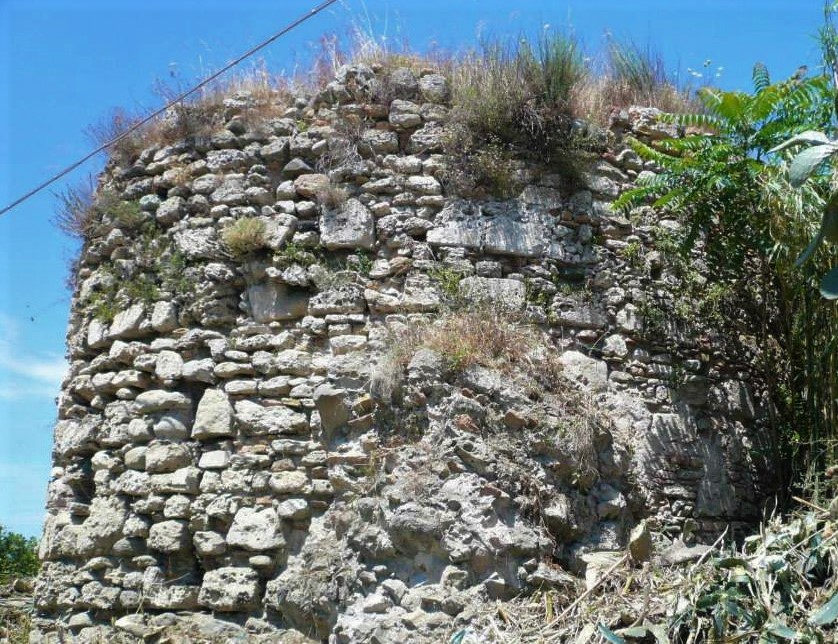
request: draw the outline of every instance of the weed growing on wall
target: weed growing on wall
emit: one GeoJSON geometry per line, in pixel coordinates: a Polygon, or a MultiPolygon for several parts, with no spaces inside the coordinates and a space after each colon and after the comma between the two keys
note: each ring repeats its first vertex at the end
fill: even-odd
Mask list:
{"type": "Polygon", "coordinates": [[[266,231],[266,225],[264,220],[253,217],[247,217],[237,220],[224,228],[221,233],[221,238],[229,252],[235,257],[239,258],[246,257],[267,247],[266,231]]]}

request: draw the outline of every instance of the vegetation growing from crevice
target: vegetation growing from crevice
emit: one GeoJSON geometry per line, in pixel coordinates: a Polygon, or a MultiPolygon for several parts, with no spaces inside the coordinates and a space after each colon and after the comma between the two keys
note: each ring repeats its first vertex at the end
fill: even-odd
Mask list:
{"type": "Polygon", "coordinates": [[[663,171],[639,178],[637,188],[624,194],[615,205],[627,209],[649,202],[676,215],[685,227],[679,251],[685,260],[694,246],[701,246],[712,282],[687,267],[680,276],[687,293],[695,293],[705,316],[712,316],[741,335],[756,337],[758,368],[767,383],[771,424],[786,464],[786,476],[802,479],[805,472],[820,472],[835,459],[835,403],[838,386],[834,366],[838,321],[813,287],[813,276],[824,273],[830,262],[822,253],[802,271],[794,261],[815,231],[831,189],[829,174],[822,173],[798,190],[790,184],[787,169],[792,153],[776,149],[787,140],[811,129],[829,131],[834,127],[833,102],[835,91],[827,77],[793,78],[773,83],[764,65],[755,65],[752,92],[728,92],[706,87],[697,93],[704,111],[694,114],[670,114],[665,118],[693,129],[689,136],[652,143],[631,140],[632,147],[645,159],[654,161],[663,171]]]}

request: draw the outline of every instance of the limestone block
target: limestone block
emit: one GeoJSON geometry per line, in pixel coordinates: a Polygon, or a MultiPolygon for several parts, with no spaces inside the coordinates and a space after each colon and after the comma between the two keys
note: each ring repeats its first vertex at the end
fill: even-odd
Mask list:
{"type": "Polygon", "coordinates": [[[307,314],[309,299],[307,291],[274,282],[268,282],[250,285],[246,292],[251,313],[255,321],[261,323],[302,318],[307,314]]]}
{"type": "Polygon", "coordinates": [[[272,361],[272,367],[282,373],[300,376],[308,376],[311,372],[311,355],[307,352],[290,349],[279,352],[275,355],[272,361]]]}
{"type": "Polygon", "coordinates": [[[191,463],[192,461],[192,456],[187,446],[179,443],[164,443],[154,442],[146,448],[145,455],[145,468],[148,473],[160,473],[173,472],[191,463]]]}
{"type": "Polygon", "coordinates": [[[168,498],[164,505],[163,514],[166,519],[188,519],[191,514],[191,499],[183,495],[175,495],[168,498]]]}
{"type": "Polygon", "coordinates": [[[210,150],[206,152],[206,157],[207,169],[212,173],[221,171],[225,172],[243,167],[247,164],[248,160],[246,155],[243,151],[236,149],[224,149],[220,150],[210,150]]]}
{"type": "Polygon", "coordinates": [[[192,181],[192,192],[196,194],[208,195],[214,191],[221,183],[221,178],[218,174],[210,173],[199,176],[192,181]]]}
{"type": "Polygon", "coordinates": [[[113,339],[122,338],[126,339],[140,337],[142,334],[140,330],[141,324],[145,318],[145,310],[143,304],[135,304],[127,309],[116,314],[108,332],[108,338],[113,339]]]}
{"type": "Polygon", "coordinates": [[[157,362],[155,368],[155,375],[162,380],[172,380],[179,379],[182,375],[184,362],[180,354],[174,351],[164,350],[158,354],[157,362]]]}
{"type": "Polygon", "coordinates": [[[54,444],[53,448],[56,455],[62,458],[84,453],[93,453],[96,449],[96,441],[99,425],[92,417],[81,419],[70,419],[57,421],[54,432],[54,444]]]}
{"type": "Polygon", "coordinates": [[[297,229],[298,219],[294,216],[290,214],[283,214],[272,217],[265,217],[261,218],[265,223],[265,242],[268,248],[272,250],[277,251],[284,247],[291,239],[297,229]]]}
{"type": "Polygon", "coordinates": [[[199,587],[192,585],[176,585],[162,582],[144,585],[143,593],[148,606],[155,609],[162,610],[192,611],[198,608],[199,587]]]}
{"type": "Polygon", "coordinates": [[[145,470],[145,454],[148,449],[144,446],[139,446],[131,449],[125,453],[124,458],[125,467],[136,470],[145,470]]]}
{"type": "Polygon", "coordinates": [[[289,499],[277,505],[276,510],[277,515],[282,519],[291,520],[301,520],[306,518],[310,515],[310,511],[308,503],[305,499],[296,498],[294,499],[289,499]]]}
{"type": "Polygon", "coordinates": [[[247,200],[245,193],[245,180],[244,175],[238,174],[225,174],[220,185],[210,194],[210,199],[211,203],[221,204],[229,206],[235,206],[244,205],[247,200]]]}
{"type": "Polygon", "coordinates": [[[313,398],[321,419],[321,425],[325,431],[332,431],[344,425],[350,419],[350,411],[347,403],[345,390],[337,388],[330,384],[324,384],[317,387],[313,393],[313,398]]]}
{"type": "Polygon", "coordinates": [[[209,571],[205,574],[198,598],[200,605],[222,612],[244,611],[254,607],[259,600],[259,585],[257,573],[251,569],[232,567],[226,567],[209,571]]]}
{"type": "Polygon", "coordinates": [[[296,191],[300,196],[308,198],[313,198],[330,187],[330,182],[329,177],[323,174],[305,174],[298,177],[294,180],[294,187],[296,191]]]}
{"type": "Polygon", "coordinates": [[[308,431],[308,420],[306,414],[294,411],[284,405],[267,407],[248,400],[244,400],[235,402],[235,416],[236,420],[244,432],[250,435],[279,434],[298,434],[308,431]]]}
{"type": "Polygon", "coordinates": [[[351,352],[364,350],[367,346],[367,337],[360,335],[341,335],[330,338],[330,349],[334,355],[343,355],[351,352]]]}
{"type": "Polygon", "coordinates": [[[226,542],[229,546],[242,548],[249,551],[260,551],[273,550],[284,547],[285,542],[280,529],[279,519],[275,510],[271,508],[261,510],[245,507],[238,510],[226,538],[226,542]]]}
{"type": "Polygon", "coordinates": [[[229,464],[230,458],[230,454],[225,450],[214,450],[202,454],[198,464],[198,467],[202,469],[224,469],[229,464]]]}
{"type": "Polygon", "coordinates": [[[401,67],[393,70],[390,74],[387,80],[388,86],[396,98],[405,99],[412,99],[419,93],[419,84],[415,75],[409,68],[401,67]]]}
{"type": "Polygon", "coordinates": [[[147,540],[147,544],[149,548],[160,552],[171,553],[179,552],[189,547],[191,542],[188,527],[186,522],[181,520],[170,520],[156,523],[151,526],[147,540]]]}
{"type": "Polygon", "coordinates": [[[154,474],[149,477],[149,488],[154,493],[163,494],[180,493],[193,495],[199,493],[199,485],[201,477],[201,470],[194,467],[188,466],[171,473],[154,474]]]}
{"type": "Polygon", "coordinates": [[[189,431],[188,426],[191,421],[191,415],[189,410],[174,410],[163,413],[155,422],[152,427],[153,431],[155,437],[162,440],[177,441],[184,440],[189,437],[189,431]]]}
{"type": "Polygon", "coordinates": [[[287,472],[281,472],[273,474],[270,479],[269,484],[270,489],[277,494],[284,495],[292,495],[303,494],[306,490],[309,484],[309,480],[307,476],[304,472],[296,471],[291,471],[287,472]]]}
{"type": "Polygon", "coordinates": [[[205,358],[184,362],[182,370],[182,379],[187,380],[196,381],[211,384],[215,383],[215,378],[213,371],[215,364],[211,358],[205,358]]]}
{"type": "Polygon", "coordinates": [[[461,221],[450,221],[443,226],[431,229],[427,231],[426,239],[429,244],[440,246],[456,246],[476,250],[481,248],[482,244],[482,229],[478,221],[465,219],[461,221]]]}
{"type": "Polygon", "coordinates": [[[439,74],[426,74],[419,79],[419,87],[422,97],[427,101],[433,103],[445,103],[449,97],[449,88],[447,78],[439,74]]]}
{"type": "Polygon", "coordinates": [[[184,393],[159,390],[149,390],[138,395],[134,401],[135,410],[139,414],[147,414],[160,411],[175,409],[189,409],[191,406],[191,401],[184,393]]]}
{"type": "Polygon", "coordinates": [[[289,142],[288,137],[279,137],[261,147],[260,154],[265,161],[272,164],[283,164],[287,162],[289,150],[289,142]]]}
{"type": "Polygon", "coordinates": [[[407,129],[420,126],[422,122],[419,105],[410,101],[399,99],[394,99],[390,105],[389,120],[390,124],[398,129],[407,129]]]}
{"type": "Polygon", "coordinates": [[[86,340],[88,347],[94,349],[102,348],[108,345],[108,332],[109,326],[105,323],[97,319],[93,319],[88,326],[86,340]]]}
{"type": "Polygon", "coordinates": [[[56,538],[59,542],[55,544],[49,544],[45,547],[57,554],[62,553],[68,556],[79,557],[92,557],[109,555],[113,544],[123,536],[122,529],[128,514],[123,501],[115,497],[96,497],[90,502],[89,513],[81,525],[67,525],[56,538]]]}
{"type": "Polygon", "coordinates": [[[710,388],[708,402],[711,408],[735,418],[749,420],[755,417],[755,406],[750,388],[745,382],[737,380],[730,380],[719,383],[710,388]]]}
{"type": "Polygon", "coordinates": [[[626,357],[628,350],[625,339],[621,335],[614,334],[606,338],[602,350],[604,356],[609,357],[613,357],[621,359],[626,357]]]}
{"type": "Polygon", "coordinates": [[[475,302],[492,303],[507,309],[516,310],[524,307],[526,300],[525,284],[521,281],[498,278],[486,278],[474,276],[462,279],[459,284],[460,293],[466,298],[475,302]]]}
{"type": "Polygon", "coordinates": [[[607,318],[596,310],[589,304],[574,303],[572,306],[562,305],[552,307],[552,324],[562,326],[585,329],[601,329],[607,327],[607,318]]]}
{"type": "Polygon", "coordinates": [[[211,227],[203,227],[205,228],[189,229],[179,231],[174,234],[174,244],[176,248],[188,258],[193,260],[198,259],[213,259],[218,258],[221,254],[221,249],[215,228],[211,227]]]}
{"type": "Polygon", "coordinates": [[[442,187],[438,180],[431,176],[409,176],[406,182],[406,188],[416,193],[423,195],[437,195],[442,194],[442,187]]]}
{"type": "Polygon", "coordinates": [[[559,358],[565,376],[580,383],[593,393],[598,393],[606,390],[608,381],[608,365],[603,361],[591,358],[578,351],[565,351],[559,358]]]}
{"type": "Polygon", "coordinates": [[[149,490],[149,475],[143,471],[129,470],[119,475],[111,484],[111,488],[115,493],[130,496],[145,496],[149,490]]]}
{"type": "Polygon", "coordinates": [[[182,197],[176,196],[162,201],[156,210],[155,217],[157,221],[165,225],[170,225],[176,222],[183,216],[185,201],[182,197]]]}
{"type": "Polygon", "coordinates": [[[441,303],[439,293],[427,275],[419,274],[409,275],[405,280],[403,292],[392,289],[381,290],[375,289],[365,289],[364,296],[368,305],[375,313],[412,313],[437,311],[441,303]]]}
{"type": "Polygon", "coordinates": [[[360,286],[352,284],[329,289],[316,293],[309,301],[308,314],[317,316],[337,314],[364,313],[366,305],[363,295],[363,291],[360,286]]]}
{"type": "Polygon", "coordinates": [[[522,203],[541,207],[549,211],[560,210],[564,204],[560,191],[555,188],[543,186],[527,185],[517,199],[522,203]]]}
{"type": "Polygon", "coordinates": [[[439,123],[427,123],[425,126],[414,131],[411,135],[409,140],[407,149],[410,154],[435,153],[442,153],[444,148],[445,130],[439,123]]]}
{"type": "Polygon", "coordinates": [[[350,199],[336,209],[326,209],[321,216],[319,223],[321,242],[328,250],[341,249],[364,249],[371,250],[375,244],[375,226],[373,214],[358,199],[350,199]]]}
{"type": "Polygon", "coordinates": [[[192,431],[192,438],[203,440],[216,437],[233,435],[232,421],[233,417],[233,409],[226,394],[222,391],[217,389],[207,389],[199,402],[192,431]]]}
{"type": "Polygon", "coordinates": [[[361,150],[363,155],[365,149],[371,151],[375,154],[391,154],[398,151],[398,138],[396,133],[388,130],[369,129],[362,132],[361,143],[361,150]]]}
{"type": "Polygon", "coordinates": [[[193,536],[193,542],[196,552],[202,556],[216,556],[222,554],[226,551],[226,542],[224,537],[220,533],[209,531],[198,531],[193,536]]]}
{"type": "Polygon", "coordinates": [[[130,369],[123,371],[117,372],[113,377],[110,384],[114,391],[124,387],[128,387],[141,389],[145,389],[149,384],[149,379],[147,375],[135,369],[130,369]]]}
{"type": "Polygon", "coordinates": [[[541,257],[549,245],[549,234],[542,223],[525,223],[506,216],[494,218],[486,224],[483,233],[483,245],[486,251],[494,253],[527,257],[541,257]]]}

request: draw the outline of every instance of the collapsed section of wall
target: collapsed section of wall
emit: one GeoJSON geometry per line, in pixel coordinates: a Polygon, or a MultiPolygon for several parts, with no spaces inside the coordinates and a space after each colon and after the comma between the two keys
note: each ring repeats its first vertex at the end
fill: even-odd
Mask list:
{"type": "MultiPolygon", "coordinates": [[[[532,163],[514,167],[526,185],[515,199],[468,201],[446,193],[447,80],[430,71],[417,77],[404,68],[384,74],[353,65],[317,97],[299,100],[280,117],[252,126],[241,115],[252,99],[244,94],[227,100],[227,126],[207,139],[145,149],[130,166],[108,168],[79,265],[68,340],[71,368],[60,397],[37,597],[38,625],[46,632],[92,633],[111,622],[126,635],[148,637],[171,625],[240,640],[297,633],[338,642],[435,640],[470,619],[475,601],[566,582],[561,567],[580,569],[591,552],[622,549],[632,527],[644,517],[662,534],[711,536],[730,524],[754,519],[764,489],[757,476],[760,405],[745,362],[704,336],[690,337],[662,318],[663,303],[677,298],[666,261],[653,242],[680,224],[653,214],[635,222],[613,213],[608,204],[646,167],[629,151],[590,158],[574,183],[532,163]],[[386,106],[366,102],[363,89],[385,81],[393,98],[386,106]]],[[[629,114],[639,133],[653,134],[654,112],[629,114]]]]}

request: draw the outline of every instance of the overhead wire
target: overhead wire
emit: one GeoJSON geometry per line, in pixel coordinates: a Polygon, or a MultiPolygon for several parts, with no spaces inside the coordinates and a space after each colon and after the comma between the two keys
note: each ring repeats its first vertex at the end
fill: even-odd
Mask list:
{"type": "Polygon", "coordinates": [[[153,120],[174,106],[212,82],[234,67],[327,8],[339,0],[325,0],[268,38],[235,59],[188,90],[182,93],[162,107],[132,125],[119,134],[32,189],[0,210],[0,217],[76,169],[97,155],[120,141],[135,131],[153,120]]]}

